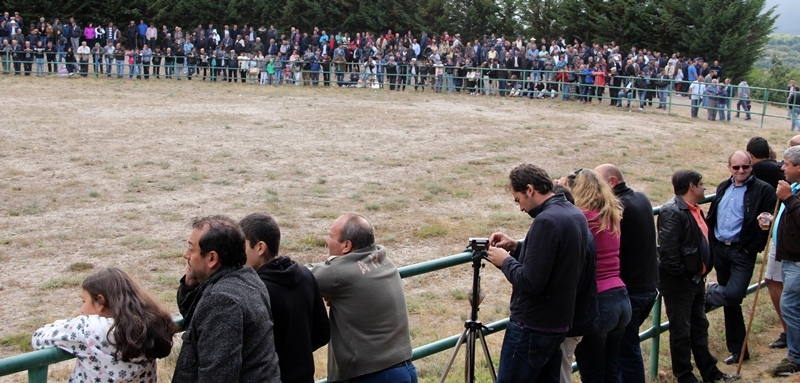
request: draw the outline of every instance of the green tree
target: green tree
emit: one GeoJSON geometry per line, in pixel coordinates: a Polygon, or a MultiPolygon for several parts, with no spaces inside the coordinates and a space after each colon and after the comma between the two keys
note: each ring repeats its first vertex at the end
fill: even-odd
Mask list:
{"type": "Polygon", "coordinates": [[[774,7],[765,11],[765,0],[685,0],[686,6],[683,17],[685,28],[681,34],[675,48],[690,55],[702,56],[708,61],[719,60],[723,66],[724,76],[738,78],[750,72],[754,62],[763,55],[763,48],[766,44],[772,31],[777,17],[774,7]]]}
{"type": "Polygon", "coordinates": [[[496,28],[499,23],[499,16],[500,8],[494,0],[446,0],[444,6],[444,11],[448,18],[447,29],[441,28],[437,28],[439,33],[445,30],[452,31],[458,31],[466,41],[482,37],[484,34],[496,33],[496,28]]]}

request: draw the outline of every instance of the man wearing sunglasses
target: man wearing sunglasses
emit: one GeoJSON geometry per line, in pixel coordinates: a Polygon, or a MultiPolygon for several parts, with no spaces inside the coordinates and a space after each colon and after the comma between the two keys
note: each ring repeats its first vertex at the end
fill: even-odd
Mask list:
{"type": "MultiPolygon", "coordinates": [[[[710,284],[707,292],[706,307],[724,306],[726,345],[731,355],[723,361],[727,364],[739,363],[746,330],[742,313],[741,304],[753,272],[757,254],[764,250],[767,241],[768,231],[762,230],[756,216],[763,212],[773,212],[776,201],[776,197],[773,187],[752,175],[752,159],[746,152],[736,151],[728,157],[728,169],[732,176],[719,184],[708,212],[709,237],[718,284],[710,284]]],[[[745,349],[744,360],[749,360],[749,352],[745,349]]]]}

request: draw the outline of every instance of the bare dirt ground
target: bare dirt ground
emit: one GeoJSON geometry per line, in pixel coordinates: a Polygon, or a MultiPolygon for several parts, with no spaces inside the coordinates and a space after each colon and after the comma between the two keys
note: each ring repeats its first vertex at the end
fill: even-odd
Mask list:
{"type": "MultiPolygon", "coordinates": [[[[743,148],[750,136],[763,135],[780,154],[791,136],[786,119],[768,119],[763,129],[754,121],[710,122],[690,119],[688,108],[673,107],[673,116],[650,108],[643,112],[556,101],[350,89],[268,88],[241,84],[90,79],[24,78],[0,76],[3,92],[0,143],[0,358],[16,354],[29,345],[30,334],[45,322],[78,315],[80,281],[96,269],[113,266],[127,270],[177,316],[174,292],[185,265],[182,257],[190,217],[224,213],[236,219],[256,210],[274,214],[283,232],[282,253],[302,263],[324,260],[327,253],[323,239],[331,222],[341,213],[354,211],[366,214],[397,264],[406,265],[461,252],[469,237],[486,236],[497,230],[522,238],[530,223],[504,189],[509,170],[523,162],[539,164],[554,177],[609,161],[620,166],[630,186],[647,194],[656,206],[671,198],[670,175],[679,168],[693,168],[703,173],[711,186],[726,178],[725,160],[731,151],[743,148]]],[[[471,285],[471,269],[466,265],[405,280],[414,346],[459,333],[470,310],[464,298],[471,285]]],[[[784,356],[765,347],[779,332],[765,293],[761,296],[751,351],[753,358],[743,369],[744,381],[764,381],[759,374],[784,356]]],[[[489,266],[483,272],[483,286],[488,295],[481,307],[480,318],[486,324],[507,317],[510,287],[500,272],[489,266]]],[[[449,351],[417,362],[421,381],[438,381],[449,351]]],[[[726,357],[721,313],[711,313],[713,352],[721,358],[726,357]]],[[[667,335],[662,336],[660,380],[671,382],[667,335]]],[[[63,381],[74,364],[67,362],[51,367],[51,379],[63,381]]],[[[317,378],[325,377],[325,348],[317,351],[317,378]]],[[[502,334],[488,337],[497,364],[502,334]]],[[[164,381],[170,377],[173,359],[165,360],[159,373],[164,381]]],[[[25,375],[19,374],[0,381],[22,381],[25,375]]],[[[454,382],[462,373],[458,369],[450,374],[454,382]]]]}

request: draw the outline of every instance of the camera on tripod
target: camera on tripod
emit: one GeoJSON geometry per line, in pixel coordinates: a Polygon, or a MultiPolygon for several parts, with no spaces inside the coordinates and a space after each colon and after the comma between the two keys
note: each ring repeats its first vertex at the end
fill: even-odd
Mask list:
{"type": "Polygon", "coordinates": [[[487,252],[490,244],[488,238],[469,238],[469,245],[465,251],[472,250],[472,265],[473,271],[472,288],[468,295],[471,306],[470,318],[465,322],[464,329],[456,344],[454,351],[446,365],[442,376],[439,383],[444,383],[458,353],[459,349],[462,345],[466,345],[465,366],[465,383],[475,383],[475,352],[478,340],[481,341],[482,347],[490,372],[492,382],[496,382],[496,374],[494,368],[484,336],[483,331],[489,329],[478,320],[478,316],[479,306],[485,296],[480,289],[480,270],[483,266],[482,259],[488,259],[487,252]]]}
{"type": "Polygon", "coordinates": [[[489,239],[487,238],[469,238],[469,245],[468,247],[472,249],[474,251],[487,251],[489,246],[489,239]]]}

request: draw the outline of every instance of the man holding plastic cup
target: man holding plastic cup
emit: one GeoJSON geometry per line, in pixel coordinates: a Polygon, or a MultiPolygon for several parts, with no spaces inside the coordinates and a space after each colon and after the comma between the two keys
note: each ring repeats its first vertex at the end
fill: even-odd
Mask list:
{"type": "MultiPolygon", "coordinates": [[[[723,361],[727,364],[734,364],[739,362],[746,332],[741,304],[753,273],[757,253],[764,251],[769,233],[761,228],[756,216],[765,211],[773,211],[776,201],[776,197],[770,185],[752,175],[752,159],[746,152],[736,151],[728,157],[728,169],[732,177],[720,183],[708,212],[709,241],[713,255],[718,284],[709,284],[705,303],[707,307],[724,306],[726,345],[731,355],[723,361]]],[[[749,352],[745,348],[743,359],[749,360],[749,352]]]]}

